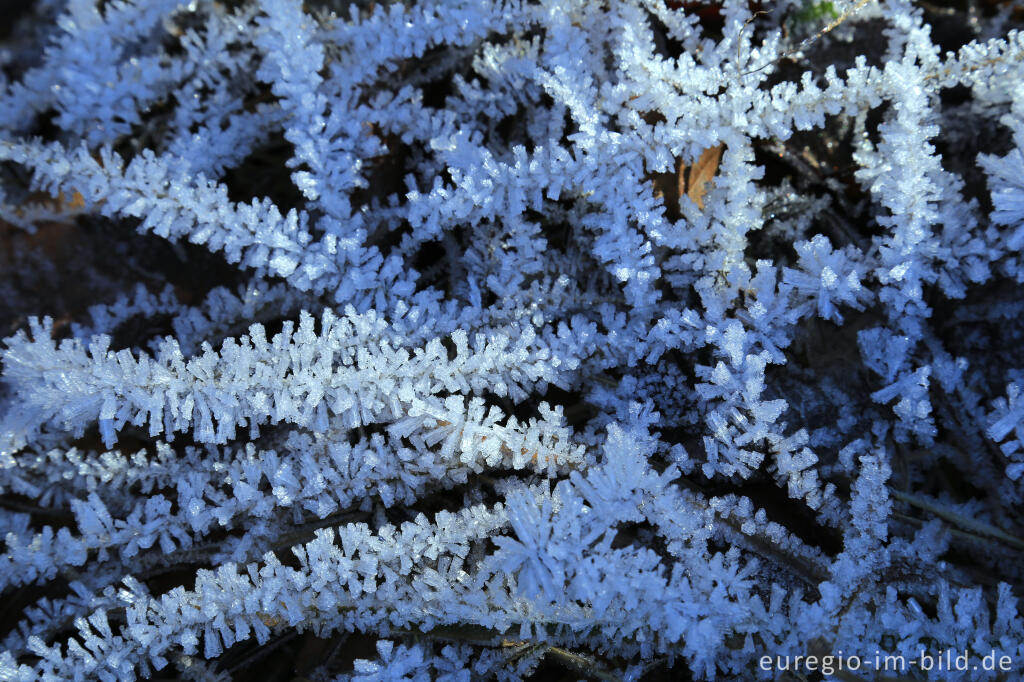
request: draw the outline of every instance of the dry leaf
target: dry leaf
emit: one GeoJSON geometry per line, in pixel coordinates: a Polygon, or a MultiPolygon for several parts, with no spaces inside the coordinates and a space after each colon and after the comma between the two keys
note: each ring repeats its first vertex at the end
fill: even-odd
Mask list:
{"type": "Polygon", "coordinates": [[[684,196],[689,197],[699,208],[703,210],[703,198],[707,190],[707,185],[716,175],[725,146],[721,144],[704,150],[693,166],[687,166],[677,159],[674,171],[663,173],[652,173],[650,177],[654,190],[655,197],[662,199],[666,209],[666,218],[674,222],[681,218],[680,200],[684,196]]]}
{"type": "Polygon", "coordinates": [[[652,183],[655,198],[661,199],[666,209],[666,218],[671,221],[677,221],[681,216],[679,209],[680,190],[685,184],[685,166],[677,160],[674,171],[659,173],[651,173],[649,178],[652,183]]]}
{"type": "Polygon", "coordinates": [[[703,198],[707,190],[707,185],[716,175],[722,156],[724,145],[720,144],[704,150],[694,165],[689,168],[685,180],[685,186],[682,174],[680,172],[680,196],[685,194],[703,211],[703,198]]]}

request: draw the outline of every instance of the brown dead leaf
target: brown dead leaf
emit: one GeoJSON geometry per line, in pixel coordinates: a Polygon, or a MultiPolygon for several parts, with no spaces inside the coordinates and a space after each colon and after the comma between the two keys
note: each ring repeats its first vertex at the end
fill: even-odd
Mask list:
{"type": "Polygon", "coordinates": [[[666,208],[666,217],[673,222],[681,217],[680,201],[683,196],[688,197],[703,211],[703,198],[707,191],[708,184],[716,175],[725,146],[720,144],[703,151],[693,166],[688,166],[677,158],[674,172],[652,173],[650,177],[654,190],[655,197],[662,199],[666,208]]]}
{"type": "Polygon", "coordinates": [[[85,208],[85,200],[83,195],[79,192],[76,189],[69,200],[65,201],[63,193],[58,193],[58,203],[66,207],[68,210],[79,211],[85,208]]]}
{"type": "MultiPolygon", "coordinates": [[[[42,193],[36,193],[29,197],[32,204],[41,208],[48,214],[45,220],[34,221],[35,232],[28,232],[0,220],[0,263],[7,265],[14,252],[16,246],[38,250],[44,253],[52,260],[57,261],[62,252],[76,237],[78,230],[74,218],[83,212],[85,205],[84,197],[76,190],[69,199],[62,192],[55,197],[42,193]]],[[[20,217],[25,218],[24,213],[20,217]]]]}
{"type": "Polygon", "coordinates": [[[267,614],[260,614],[258,616],[263,623],[265,625],[269,628],[274,628],[283,623],[283,619],[275,616],[271,616],[267,614]]]}
{"type": "Polygon", "coordinates": [[[703,198],[707,190],[707,185],[716,175],[725,145],[720,144],[705,150],[698,159],[688,170],[686,177],[684,190],[682,174],[680,177],[680,195],[685,194],[703,211],[703,198]]]}
{"type": "Polygon", "coordinates": [[[681,218],[679,203],[681,187],[685,193],[685,166],[677,159],[675,169],[669,172],[657,173],[650,173],[655,198],[661,198],[666,209],[666,218],[674,222],[681,218]]]}
{"type": "Polygon", "coordinates": [[[70,197],[61,191],[55,196],[43,191],[38,191],[30,193],[25,203],[31,206],[38,206],[47,210],[59,217],[68,214],[73,216],[81,212],[85,207],[85,199],[81,193],[75,190],[70,197]]]}

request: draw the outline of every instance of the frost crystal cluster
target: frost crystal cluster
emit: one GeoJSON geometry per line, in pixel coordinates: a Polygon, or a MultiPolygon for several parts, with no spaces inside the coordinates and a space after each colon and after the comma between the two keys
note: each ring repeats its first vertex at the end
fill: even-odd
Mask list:
{"type": "Polygon", "coordinates": [[[551,679],[552,670],[588,679],[829,680],[840,679],[1020,679],[1024,672],[1024,516],[1024,32],[1024,14],[1005,2],[572,0],[310,1],[40,0],[20,13],[0,44],[0,585],[0,680],[264,679],[355,680],[551,679]],[[970,658],[967,671],[909,664],[950,652],[970,658]],[[905,670],[873,670],[877,654],[905,660],[905,670]]]}

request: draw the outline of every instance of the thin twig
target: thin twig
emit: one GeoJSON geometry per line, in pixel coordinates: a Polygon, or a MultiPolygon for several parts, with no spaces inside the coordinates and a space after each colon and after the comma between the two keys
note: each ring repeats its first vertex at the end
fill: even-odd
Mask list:
{"type": "Polygon", "coordinates": [[[890,487],[890,494],[896,499],[930,512],[968,531],[996,539],[1016,549],[1024,549],[1024,541],[992,525],[963,516],[923,498],[900,491],[890,487]]]}
{"type": "Polygon", "coordinates": [[[607,682],[621,682],[622,678],[600,666],[594,658],[556,646],[549,646],[545,651],[561,662],[577,671],[607,682]]]}
{"type": "Polygon", "coordinates": [[[840,16],[835,19],[825,27],[813,35],[805,39],[793,49],[788,50],[781,55],[759,67],[750,71],[741,74],[741,77],[756,73],[785,59],[788,59],[801,52],[817,41],[819,39],[839,26],[852,16],[872,0],[857,0],[854,4],[845,10],[840,16]]]}

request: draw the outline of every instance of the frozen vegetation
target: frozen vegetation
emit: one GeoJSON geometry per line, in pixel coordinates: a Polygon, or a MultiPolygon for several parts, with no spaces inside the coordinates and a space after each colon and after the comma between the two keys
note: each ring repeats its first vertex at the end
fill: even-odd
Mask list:
{"type": "Polygon", "coordinates": [[[589,679],[789,680],[830,678],[874,681],[876,654],[917,662],[966,653],[968,671],[909,665],[890,679],[1021,679],[1024,669],[1024,516],[1024,40],[1022,11],[1007,2],[884,1],[468,0],[385,2],[40,0],[19,15],[0,46],[0,531],[0,680],[405,680],[550,679],[554,671],[589,679]]]}

